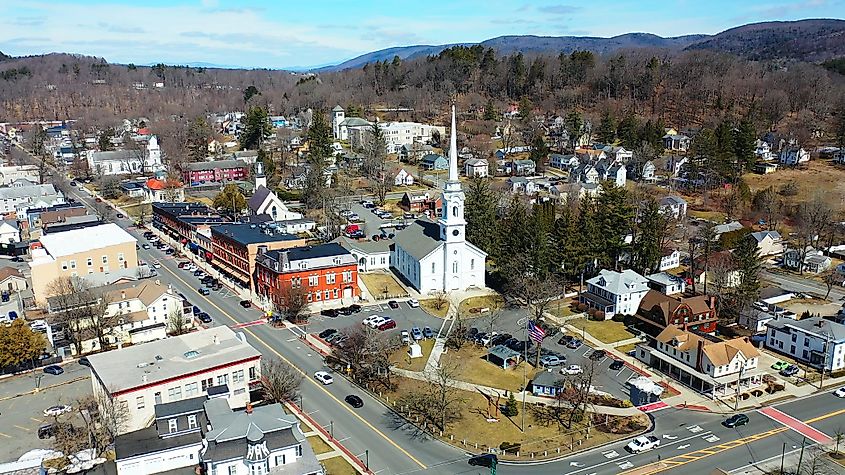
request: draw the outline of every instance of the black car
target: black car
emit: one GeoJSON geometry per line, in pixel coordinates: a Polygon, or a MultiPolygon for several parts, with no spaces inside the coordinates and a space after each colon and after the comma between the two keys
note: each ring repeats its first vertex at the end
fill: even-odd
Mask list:
{"type": "Polygon", "coordinates": [[[625,365],[624,361],[620,360],[613,360],[610,365],[609,368],[611,370],[618,370],[622,369],[625,365]]]}
{"type": "Polygon", "coordinates": [[[203,274],[204,272],[201,270],[195,270],[193,273],[194,276],[199,276],[203,274]]]}
{"type": "Polygon", "coordinates": [[[196,316],[203,323],[207,324],[212,322],[212,318],[206,312],[202,312],[196,316]]]}
{"type": "Polygon", "coordinates": [[[354,304],[348,307],[353,313],[357,313],[361,312],[362,308],[362,306],[357,304],[354,304]]]}
{"type": "Polygon", "coordinates": [[[399,306],[398,302],[394,300],[390,300],[388,303],[389,307],[393,309],[398,309],[399,307],[399,306]]]}
{"type": "Polygon", "coordinates": [[[503,342],[501,344],[506,347],[510,348],[511,346],[515,344],[519,341],[517,338],[512,337],[510,338],[509,338],[503,342]]]}
{"type": "Polygon", "coordinates": [[[467,336],[470,340],[472,338],[479,333],[479,332],[478,328],[473,327],[471,328],[470,328],[467,334],[467,336]]]}
{"type": "Polygon", "coordinates": [[[325,340],[327,338],[336,333],[338,333],[336,329],[331,328],[329,329],[324,330],[318,334],[319,337],[325,340]]]}
{"type": "Polygon", "coordinates": [[[497,456],[494,454],[482,454],[471,457],[468,461],[468,464],[472,466],[492,467],[497,464],[497,456]]]}
{"type": "Polygon", "coordinates": [[[63,374],[64,372],[63,368],[57,365],[50,365],[45,367],[44,366],[43,372],[47,374],[58,375],[63,374]]]}
{"type": "Polygon", "coordinates": [[[23,262],[24,260],[23,258],[19,256],[16,256],[11,259],[14,262],[23,262]]]}
{"type": "Polygon", "coordinates": [[[359,396],[355,395],[349,395],[345,397],[345,401],[353,407],[355,408],[359,408],[363,406],[364,405],[363,401],[359,396]]]}
{"type": "Polygon", "coordinates": [[[563,345],[568,345],[574,338],[573,336],[569,335],[564,335],[558,340],[558,344],[563,345]]]}
{"type": "Polygon", "coordinates": [[[491,341],[491,346],[497,346],[502,344],[506,342],[511,339],[511,335],[506,333],[504,334],[498,335],[494,337],[491,341]]]}
{"type": "Polygon", "coordinates": [[[348,316],[352,315],[353,311],[350,307],[341,307],[343,308],[337,309],[337,310],[340,315],[348,316]]]}
{"type": "Polygon", "coordinates": [[[597,349],[599,350],[595,350],[590,354],[589,358],[594,361],[598,361],[606,357],[607,355],[605,350],[597,349]]]}
{"type": "Polygon", "coordinates": [[[741,426],[745,425],[749,423],[749,418],[744,414],[735,414],[723,422],[724,427],[732,428],[741,426]]]}
{"type": "Polygon", "coordinates": [[[251,301],[247,300],[242,300],[241,302],[240,300],[240,305],[244,308],[249,308],[252,306],[251,301]]]}
{"type": "Polygon", "coordinates": [[[434,337],[434,333],[430,327],[426,326],[422,331],[423,335],[424,338],[429,339],[434,337]]]}
{"type": "Polygon", "coordinates": [[[38,439],[44,439],[52,437],[55,435],[55,425],[51,423],[42,425],[38,428],[38,439]]]}
{"type": "Polygon", "coordinates": [[[204,288],[198,288],[197,290],[201,295],[206,296],[210,295],[210,291],[208,289],[204,288]]]}
{"type": "Polygon", "coordinates": [[[787,377],[789,377],[797,375],[799,371],[799,368],[795,365],[790,365],[785,368],[778,373],[781,375],[787,377]]]}
{"type": "Polygon", "coordinates": [[[339,311],[336,309],[324,309],[319,313],[323,316],[330,318],[335,318],[339,315],[339,311]]]}
{"type": "Polygon", "coordinates": [[[87,357],[83,357],[78,360],[78,362],[79,364],[87,367],[90,367],[90,362],[87,357]]]}

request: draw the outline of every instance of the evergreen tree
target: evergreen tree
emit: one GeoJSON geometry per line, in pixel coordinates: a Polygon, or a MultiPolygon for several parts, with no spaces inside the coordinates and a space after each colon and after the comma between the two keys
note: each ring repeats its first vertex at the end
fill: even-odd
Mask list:
{"type": "Polygon", "coordinates": [[[490,121],[497,120],[498,116],[495,106],[491,98],[486,104],[484,114],[482,119],[490,121]]]}
{"type": "Polygon", "coordinates": [[[529,155],[529,159],[535,162],[538,171],[542,171],[544,164],[548,157],[550,151],[541,132],[536,133],[531,143],[531,150],[529,155]]]}
{"type": "Polygon", "coordinates": [[[617,130],[617,134],[623,146],[628,149],[632,149],[640,144],[639,140],[638,131],[639,126],[636,117],[632,114],[627,114],[618,125],[617,130]]]}
{"type": "Polygon", "coordinates": [[[658,269],[660,260],[662,256],[662,248],[667,236],[668,219],[662,211],[658,202],[653,198],[648,198],[640,209],[636,237],[634,244],[634,266],[639,272],[646,274],[654,272],[658,269]]]}
{"type": "Polygon", "coordinates": [[[225,186],[221,192],[216,195],[213,201],[213,206],[218,209],[223,209],[233,214],[239,214],[242,210],[246,208],[247,204],[246,200],[239,187],[233,183],[225,186]]]}
{"type": "Polygon", "coordinates": [[[533,107],[527,95],[524,95],[520,100],[518,107],[519,107],[519,113],[521,118],[525,120],[530,118],[533,107]]]}
{"type": "Polygon", "coordinates": [[[263,168],[263,172],[268,179],[268,187],[270,184],[271,179],[275,174],[276,168],[276,164],[269,153],[262,149],[258,151],[257,161],[261,163],[263,168]]]}
{"type": "Polygon", "coordinates": [[[600,143],[607,144],[613,144],[616,139],[616,125],[615,120],[609,111],[605,110],[602,115],[597,133],[597,138],[600,143]]]}
{"type": "Polygon", "coordinates": [[[263,107],[256,106],[250,108],[247,113],[245,120],[244,127],[239,137],[241,148],[245,150],[251,150],[260,148],[265,137],[269,136],[273,131],[267,112],[263,107]]]}
{"type": "Polygon", "coordinates": [[[208,155],[208,141],[211,136],[211,128],[204,117],[198,116],[189,124],[186,142],[186,148],[188,161],[195,162],[203,161],[208,155]]]}
{"type": "Polygon", "coordinates": [[[760,290],[761,285],[759,275],[761,268],[761,260],[756,240],[747,235],[739,244],[733,253],[733,257],[738,273],[738,282],[734,289],[734,297],[738,306],[737,310],[740,312],[746,309],[759,298],[760,290]]]}
{"type": "Polygon", "coordinates": [[[737,160],[738,170],[739,175],[752,168],[756,158],[755,154],[756,144],[756,135],[752,124],[750,120],[744,119],[734,131],[733,138],[734,154],[737,160]]]}
{"type": "Polygon", "coordinates": [[[307,135],[309,150],[308,161],[313,164],[317,163],[323,164],[332,157],[333,152],[332,147],[333,138],[331,126],[326,120],[323,111],[317,111],[313,114],[311,125],[308,130],[307,135]]]}
{"type": "Polygon", "coordinates": [[[599,218],[596,200],[589,197],[583,197],[579,204],[578,218],[576,222],[578,246],[580,252],[575,256],[573,256],[574,265],[574,274],[581,275],[581,273],[590,270],[594,270],[594,266],[604,253],[603,242],[602,236],[600,235],[599,218]]]}
{"type": "Polygon", "coordinates": [[[511,392],[501,413],[507,417],[514,417],[519,414],[519,410],[518,405],[513,393],[511,392]]]}
{"type": "Polygon", "coordinates": [[[623,240],[631,229],[634,214],[633,209],[628,201],[627,191],[623,188],[614,186],[611,182],[607,182],[603,184],[604,192],[596,199],[596,215],[595,220],[597,224],[598,236],[600,243],[600,252],[597,256],[602,267],[609,268],[616,268],[618,260],[622,253],[628,246],[623,240]]]}
{"type": "Polygon", "coordinates": [[[468,182],[466,193],[465,216],[467,223],[466,230],[467,234],[466,239],[495,259],[498,254],[498,245],[499,235],[497,227],[497,204],[494,194],[490,191],[489,181],[483,178],[474,178],[468,182]]]}
{"type": "Polygon", "coordinates": [[[581,115],[577,110],[573,110],[564,118],[564,124],[569,137],[570,147],[574,149],[583,132],[583,120],[581,115]]]}
{"type": "Polygon", "coordinates": [[[253,97],[261,94],[257,88],[253,85],[249,85],[244,91],[243,96],[244,102],[245,104],[249,102],[249,100],[253,97]]]}
{"type": "MultiPolygon", "coordinates": [[[[115,150],[111,142],[111,139],[114,135],[114,129],[110,127],[106,127],[100,134],[98,138],[98,146],[100,151],[108,151],[115,150]]],[[[36,155],[40,155],[41,154],[33,150],[36,155]]]]}

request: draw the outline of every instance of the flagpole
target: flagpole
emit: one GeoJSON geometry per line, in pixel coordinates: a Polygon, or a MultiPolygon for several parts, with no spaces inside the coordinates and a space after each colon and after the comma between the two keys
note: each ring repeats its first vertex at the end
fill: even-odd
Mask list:
{"type": "Polygon", "coordinates": [[[523,373],[523,387],[522,408],[522,412],[521,433],[522,431],[524,434],[525,420],[526,394],[527,390],[527,366],[528,362],[527,357],[527,350],[528,344],[527,329],[528,321],[523,327],[524,344],[524,348],[523,373]]]}

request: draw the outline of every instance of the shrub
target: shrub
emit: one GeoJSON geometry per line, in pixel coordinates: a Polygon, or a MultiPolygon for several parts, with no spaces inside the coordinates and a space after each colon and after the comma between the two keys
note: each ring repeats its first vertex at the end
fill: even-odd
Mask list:
{"type": "Polygon", "coordinates": [[[595,320],[604,320],[605,318],[605,312],[603,311],[598,310],[593,315],[595,320]]]}
{"type": "Polygon", "coordinates": [[[518,443],[514,443],[506,441],[505,441],[500,444],[499,449],[505,452],[505,451],[514,452],[514,453],[520,450],[522,444],[518,443]]]}
{"type": "Polygon", "coordinates": [[[587,310],[587,312],[588,316],[593,317],[595,315],[596,311],[594,308],[591,308],[587,310]]]}
{"type": "Polygon", "coordinates": [[[518,415],[519,411],[516,399],[514,397],[513,393],[511,393],[502,410],[502,414],[508,417],[514,417],[518,415]]]}
{"type": "Polygon", "coordinates": [[[576,305],[576,309],[580,312],[583,312],[587,310],[588,307],[587,304],[583,303],[579,303],[576,305]]]}
{"type": "Polygon", "coordinates": [[[626,318],[626,316],[618,313],[613,315],[612,320],[615,322],[624,323],[626,318]]]}

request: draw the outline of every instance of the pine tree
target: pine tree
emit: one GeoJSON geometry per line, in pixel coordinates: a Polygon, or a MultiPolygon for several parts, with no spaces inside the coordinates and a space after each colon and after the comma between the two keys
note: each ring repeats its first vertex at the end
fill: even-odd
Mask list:
{"type": "Polygon", "coordinates": [[[483,178],[474,178],[468,183],[466,193],[465,217],[467,222],[467,240],[495,259],[498,254],[499,233],[497,227],[497,204],[494,196],[489,187],[489,181],[483,178]]]}
{"type": "MultiPolygon", "coordinates": [[[[98,146],[100,151],[110,151],[114,149],[110,139],[114,136],[114,130],[110,127],[106,127],[100,134],[98,138],[98,146]]],[[[35,147],[33,147],[33,152],[37,155],[41,154],[35,150],[35,147]]]]}
{"type": "Polygon", "coordinates": [[[269,136],[273,131],[267,112],[263,107],[256,106],[249,109],[246,116],[244,127],[239,138],[242,150],[250,150],[260,148],[265,137],[269,136]]]}
{"type": "Polygon", "coordinates": [[[484,112],[483,119],[488,121],[497,120],[498,116],[495,106],[491,98],[486,104],[484,112]]]}
{"type": "Polygon", "coordinates": [[[622,253],[628,246],[623,240],[631,229],[634,214],[633,209],[628,201],[626,188],[617,187],[608,182],[603,185],[604,191],[597,199],[596,220],[599,236],[601,243],[600,252],[597,256],[601,265],[608,268],[617,268],[617,262],[622,253]]]}
{"type": "Polygon", "coordinates": [[[613,144],[616,139],[616,125],[615,120],[609,111],[605,110],[602,115],[597,133],[597,137],[600,143],[607,144],[613,144]]]}
{"type": "Polygon", "coordinates": [[[637,226],[637,234],[634,243],[634,267],[640,272],[645,274],[657,271],[662,253],[662,247],[666,238],[668,221],[659,204],[655,199],[649,198],[640,210],[637,226]]]}
{"type": "Polygon", "coordinates": [[[518,405],[513,393],[510,394],[503,409],[502,410],[502,414],[507,417],[514,417],[519,414],[519,410],[518,405]]]}
{"type": "Polygon", "coordinates": [[[738,282],[734,289],[734,296],[738,304],[738,308],[740,312],[748,307],[759,298],[760,290],[761,285],[759,275],[761,267],[761,261],[759,252],[756,241],[748,235],[746,238],[742,239],[733,253],[733,257],[738,273],[738,282]]]}
{"type": "Polygon", "coordinates": [[[628,149],[632,149],[639,145],[638,122],[636,118],[633,114],[627,114],[619,124],[617,128],[617,133],[622,145],[628,149]]]}
{"type": "Polygon", "coordinates": [[[570,143],[570,147],[574,148],[580,138],[583,131],[583,118],[577,110],[572,110],[566,117],[564,121],[565,128],[569,136],[570,143]]]}
{"type": "Polygon", "coordinates": [[[542,171],[542,168],[549,155],[549,147],[547,146],[542,133],[536,133],[531,143],[531,149],[529,159],[535,162],[538,171],[542,171]]]}
{"type": "Polygon", "coordinates": [[[739,168],[738,173],[740,175],[753,167],[755,161],[756,137],[752,122],[745,118],[734,131],[733,138],[734,154],[737,160],[737,164],[739,168]]]}
{"type": "Polygon", "coordinates": [[[236,215],[246,208],[247,204],[246,200],[239,187],[233,183],[225,186],[221,192],[216,195],[213,201],[213,206],[218,209],[224,209],[236,215]]]}

